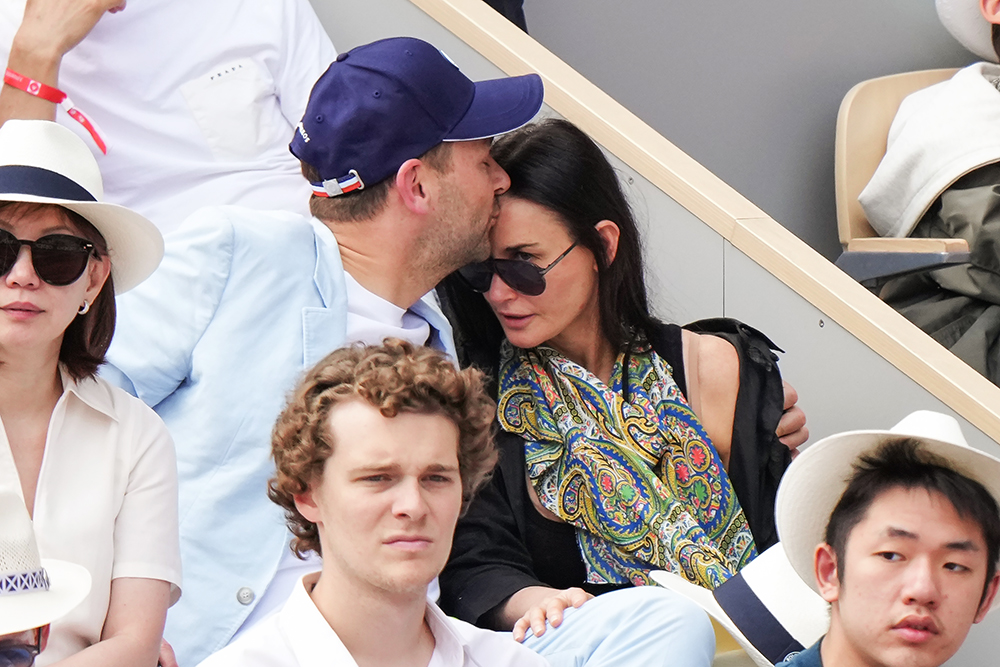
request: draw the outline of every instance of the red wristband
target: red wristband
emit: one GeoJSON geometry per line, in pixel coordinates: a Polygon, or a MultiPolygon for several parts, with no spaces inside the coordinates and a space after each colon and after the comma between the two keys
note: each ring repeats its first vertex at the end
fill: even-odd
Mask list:
{"type": "Polygon", "coordinates": [[[4,83],[34,96],[62,106],[69,116],[81,124],[89,133],[103,154],[107,154],[107,147],[100,134],[95,123],[79,109],[75,106],[66,93],[58,89],[24,76],[7,67],[4,77],[4,83]]]}

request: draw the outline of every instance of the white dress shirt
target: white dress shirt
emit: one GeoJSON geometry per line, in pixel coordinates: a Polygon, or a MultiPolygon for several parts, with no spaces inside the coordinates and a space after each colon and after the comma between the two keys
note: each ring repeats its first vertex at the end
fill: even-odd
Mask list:
{"type": "MultiPolygon", "coordinates": [[[[43,459],[37,482],[33,514],[34,529],[41,557],[69,561],[86,567],[92,577],[92,589],[81,605],[53,624],[47,649],[37,658],[40,666],[59,661],[99,641],[109,607],[111,580],[124,577],[165,580],[172,585],[172,602],[180,595],[181,572],[178,537],[176,464],[172,442],[162,421],[149,407],[99,378],[75,381],[61,369],[63,389],[50,418],[43,459]]],[[[5,431],[0,424],[0,490],[22,496],[22,490],[5,431]]]]}
{"type": "MultiPolygon", "coordinates": [[[[314,604],[307,590],[318,580],[318,573],[306,576],[298,583],[281,611],[253,627],[241,637],[201,663],[201,667],[357,667],[357,663],[314,604]]],[[[446,616],[434,603],[428,601],[425,618],[435,640],[435,648],[427,667],[547,667],[548,661],[513,640],[509,633],[492,632],[446,616]]],[[[372,633],[377,636],[381,630],[373,626],[372,633]]]]}

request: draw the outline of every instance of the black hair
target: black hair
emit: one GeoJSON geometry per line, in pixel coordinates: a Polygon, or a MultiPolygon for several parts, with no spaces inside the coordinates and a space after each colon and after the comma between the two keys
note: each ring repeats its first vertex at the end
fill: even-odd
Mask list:
{"type": "Polygon", "coordinates": [[[650,313],[646,291],[640,234],[630,206],[621,188],[617,174],[598,145],[582,131],[571,123],[561,119],[547,119],[501,137],[493,146],[492,156],[508,174],[511,182],[507,195],[532,202],[550,210],[560,217],[574,241],[590,250],[597,262],[599,281],[599,310],[602,332],[616,350],[633,339],[648,339],[657,323],[650,313]],[[613,221],[620,230],[617,253],[611,264],[607,262],[605,245],[594,225],[603,220],[613,221]]]}
{"type": "MultiPolygon", "coordinates": [[[[116,306],[113,279],[110,273],[87,313],[77,315],[64,332],[59,354],[59,361],[63,363],[69,375],[76,380],[94,376],[102,363],[113,336],[116,320],[116,306]]],[[[7,201],[0,203],[0,213],[13,217],[25,215],[37,209],[51,206],[59,211],[66,221],[78,231],[79,235],[94,244],[93,256],[96,260],[108,255],[107,244],[102,234],[80,214],[57,205],[7,201]]]]}
{"type": "Polygon", "coordinates": [[[833,548],[838,563],[838,577],[843,583],[847,540],[851,532],[864,518],[869,508],[880,495],[894,488],[921,489],[942,495],[949,501],[961,518],[974,521],[982,530],[987,552],[987,574],[981,601],[986,597],[988,587],[994,576],[1000,556],[1000,510],[995,499],[981,484],[951,469],[945,461],[925,450],[917,439],[901,438],[883,443],[873,452],[859,458],[846,489],[832,512],[825,532],[825,542],[833,548]]]}

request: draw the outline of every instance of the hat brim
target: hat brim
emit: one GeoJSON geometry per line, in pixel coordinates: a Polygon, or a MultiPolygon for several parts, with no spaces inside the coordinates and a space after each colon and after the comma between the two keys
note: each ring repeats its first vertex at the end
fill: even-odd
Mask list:
{"type": "Polygon", "coordinates": [[[991,25],[983,16],[980,10],[980,2],[976,0],[936,0],[936,9],[941,22],[951,35],[967,49],[985,60],[992,62],[998,62],[998,57],[993,47],[991,25]]]}
{"type": "Polygon", "coordinates": [[[116,294],[124,293],[146,279],[158,266],[163,256],[164,246],[162,235],[153,223],[138,213],[117,204],[71,200],[19,193],[0,193],[0,201],[37,203],[57,205],[73,211],[85,218],[99,231],[106,241],[111,261],[112,275],[116,294]]]}
{"type": "Polygon", "coordinates": [[[651,578],[659,585],[684,596],[697,604],[728,632],[755,663],[761,667],[773,667],[773,663],[767,660],[746,638],[718,603],[710,590],[692,583],[677,574],[659,570],[649,572],[651,578]]]}
{"type": "MultiPolygon", "coordinates": [[[[950,469],[982,484],[1000,505],[1000,460],[978,450],[933,438],[878,430],[866,430],[837,434],[819,441],[796,457],[783,476],[776,498],[776,516],[777,530],[790,564],[803,581],[818,593],[818,587],[814,574],[814,554],[817,546],[824,542],[826,526],[834,508],[842,495],[853,472],[853,463],[862,455],[874,450],[883,443],[903,439],[913,439],[920,442],[923,450],[942,459],[950,469]]],[[[996,609],[1000,600],[999,595],[990,609],[996,609]]]]}
{"type": "Polygon", "coordinates": [[[17,633],[46,625],[64,616],[78,606],[88,596],[91,586],[91,576],[86,568],[74,563],[51,559],[41,559],[41,565],[46,570],[50,583],[50,588],[46,591],[13,594],[4,597],[0,607],[0,635],[17,633]]]}
{"type": "Polygon", "coordinates": [[[542,105],[544,94],[542,80],[536,73],[520,76],[475,82],[475,93],[471,104],[463,117],[444,137],[444,141],[466,141],[489,138],[515,130],[527,124],[536,116],[542,105]]]}

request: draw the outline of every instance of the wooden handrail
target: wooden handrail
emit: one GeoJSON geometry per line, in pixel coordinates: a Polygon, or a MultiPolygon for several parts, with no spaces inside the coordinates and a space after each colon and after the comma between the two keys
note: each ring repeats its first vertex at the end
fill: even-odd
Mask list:
{"type": "Polygon", "coordinates": [[[498,16],[483,0],[409,0],[509,75],[537,72],[545,83],[547,105],[579,126],[611,152],[734,245],[746,255],[994,440],[1000,442],[1000,390],[854,281],[769,216],[529,36],[498,16]]]}

